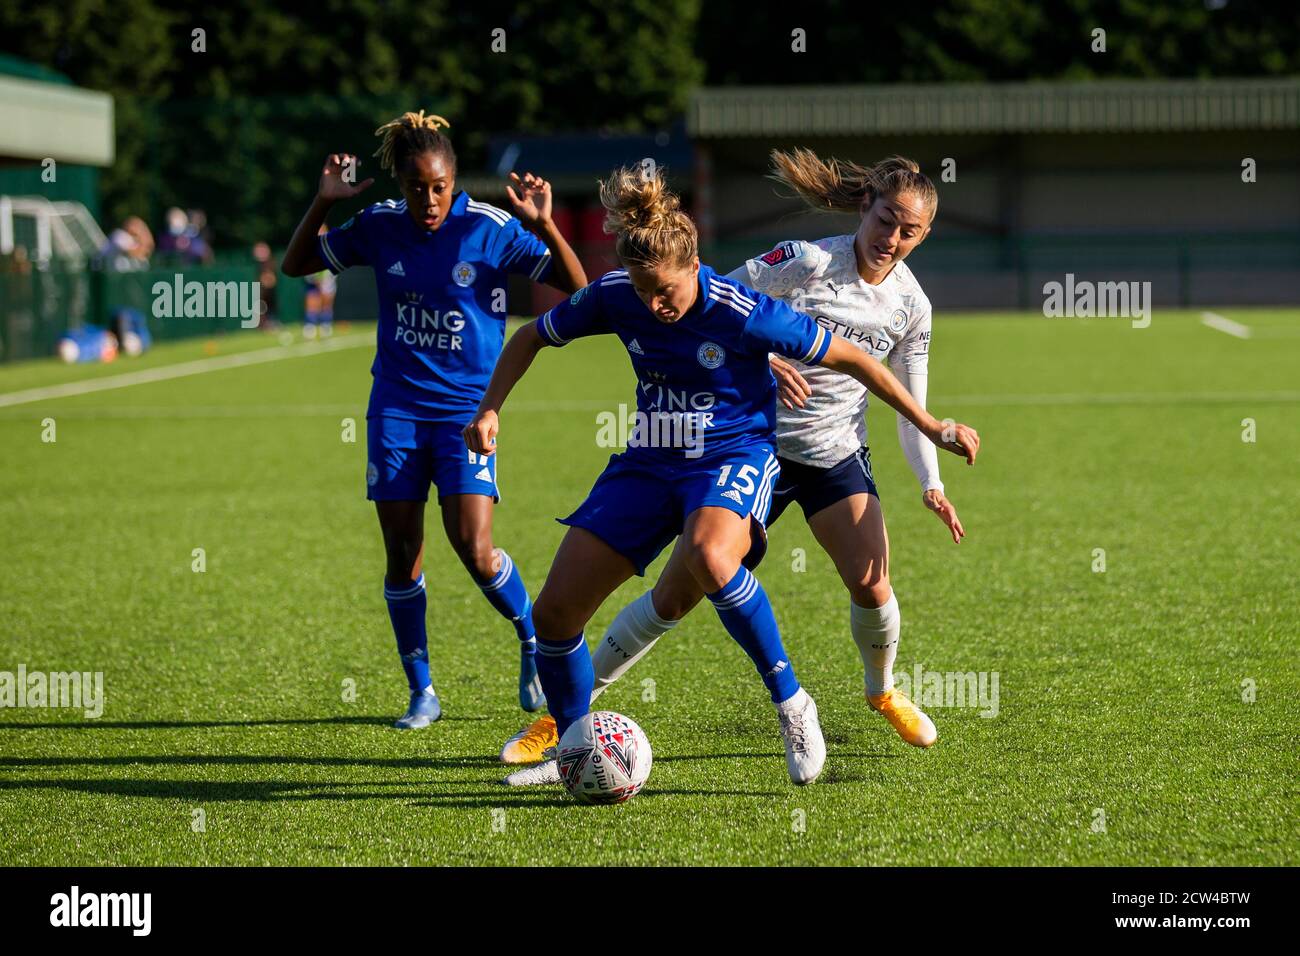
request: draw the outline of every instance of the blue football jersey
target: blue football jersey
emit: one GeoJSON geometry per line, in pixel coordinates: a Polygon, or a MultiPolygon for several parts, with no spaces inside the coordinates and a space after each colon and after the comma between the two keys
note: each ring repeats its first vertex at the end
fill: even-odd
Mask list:
{"type": "MultiPolygon", "coordinates": [[[[559,347],[578,337],[606,333],[616,334],[624,345],[637,377],[637,408],[644,421],[670,422],[682,436],[690,430],[703,439],[701,448],[666,447],[664,443],[643,445],[651,454],[676,458],[709,456],[755,440],[774,442],[776,385],[767,361],[771,351],[813,365],[823,358],[834,336],[791,306],[722,277],[703,264],[698,273],[699,291],[696,303],[676,322],[664,323],[655,318],[637,294],[625,270],[608,273],[537,319],[536,328],[548,344],[559,347]]],[[[674,431],[654,425],[662,437],[674,431]]]]}
{"type": "Polygon", "coordinates": [[[371,370],[374,380],[367,415],[436,421],[468,421],[477,407],[503,345],[506,316],[505,292],[509,274],[521,274],[541,282],[549,273],[551,261],[547,247],[504,210],[474,200],[459,192],[440,228],[431,233],[409,217],[404,200],[379,202],[317,239],[321,258],[335,275],[350,266],[370,266],[375,272],[379,306],[376,356],[371,370]]]}

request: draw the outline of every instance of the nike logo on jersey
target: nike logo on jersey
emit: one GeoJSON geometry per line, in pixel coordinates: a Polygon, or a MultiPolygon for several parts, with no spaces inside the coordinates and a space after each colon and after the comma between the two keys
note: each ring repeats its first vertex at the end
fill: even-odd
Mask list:
{"type": "Polygon", "coordinates": [[[635,338],[626,346],[630,354],[644,355],[645,353],[635,338]]]}
{"type": "Polygon", "coordinates": [[[405,276],[404,269],[400,260],[389,267],[387,271],[389,274],[397,276],[405,276]]]}

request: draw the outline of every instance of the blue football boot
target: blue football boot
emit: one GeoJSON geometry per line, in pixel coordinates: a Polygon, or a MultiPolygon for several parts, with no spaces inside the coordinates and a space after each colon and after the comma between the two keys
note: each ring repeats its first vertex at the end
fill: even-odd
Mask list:
{"type": "Polygon", "coordinates": [[[527,712],[534,712],[544,707],[546,702],[535,660],[535,642],[520,642],[521,655],[518,690],[520,706],[527,712]]]}
{"type": "Polygon", "coordinates": [[[431,686],[423,692],[412,693],[408,711],[392,725],[399,729],[422,729],[441,717],[440,701],[431,686]]]}

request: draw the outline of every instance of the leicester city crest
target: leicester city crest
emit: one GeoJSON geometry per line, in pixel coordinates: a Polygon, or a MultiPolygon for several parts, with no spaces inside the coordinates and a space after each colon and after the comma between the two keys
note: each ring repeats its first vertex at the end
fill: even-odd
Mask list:
{"type": "Polygon", "coordinates": [[[468,287],[473,283],[476,277],[476,269],[471,263],[464,261],[460,261],[454,267],[452,271],[452,276],[454,283],[461,287],[468,287]]]}
{"type": "Polygon", "coordinates": [[[714,342],[706,342],[700,346],[697,352],[697,359],[702,366],[708,369],[715,369],[721,366],[725,360],[725,350],[714,342]]]}
{"type": "Polygon", "coordinates": [[[892,314],[889,321],[889,326],[891,332],[900,333],[906,329],[908,322],[908,314],[902,309],[897,309],[892,314]]]}

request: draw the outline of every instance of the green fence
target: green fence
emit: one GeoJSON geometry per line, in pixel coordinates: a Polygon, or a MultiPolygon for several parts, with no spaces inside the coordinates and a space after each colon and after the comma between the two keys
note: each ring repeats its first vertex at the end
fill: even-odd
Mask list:
{"type": "MultiPolygon", "coordinates": [[[[210,282],[227,289],[229,283],[253,283],[258,276],[251,260],[231,259],[203,266],[157,265],[141,271],[113,272],[95,269],[71,270],[54,263],[42,271],[28,263],[0,262],[0,362],[53,355],[59,338],[68,330],[90,325],[109,327],[116,312],[131,307],[143,314],[155,341],[229,333],[241,329],[240,316],[209,309],[207,296],[199,314],[160,315],[154,305],[174,291],[178,275],[183,286],[197,281],[206,288],[210,282]]],[[[287,324],[301,324],[304,308],[304,281],[277,274],[275,320],[287,324]]]]}

